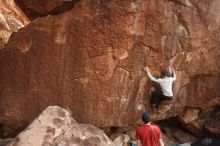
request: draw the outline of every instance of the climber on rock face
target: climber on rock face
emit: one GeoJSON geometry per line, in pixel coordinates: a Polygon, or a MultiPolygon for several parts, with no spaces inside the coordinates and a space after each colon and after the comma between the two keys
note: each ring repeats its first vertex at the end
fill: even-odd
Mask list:
{"type": "Polygon", "coordinates": [[[158,108],[159,104],[160,106],[161,101],[166,100],[172,100],[173,94],[172,87],[173,81],[177,80],[176,79],[176,75],[174,69],[172,69],[169,67],[165,68],[161,73],[161,77],[157,79],[151,75],[150,71],[148,66],[144,68],[144,70],[149,78],[151,80],[155,82],[159,83],[160,87],[160,90],[155,92],[152,96],[152,100],[151,105],[152,103],[153,108],[158,108]]]}

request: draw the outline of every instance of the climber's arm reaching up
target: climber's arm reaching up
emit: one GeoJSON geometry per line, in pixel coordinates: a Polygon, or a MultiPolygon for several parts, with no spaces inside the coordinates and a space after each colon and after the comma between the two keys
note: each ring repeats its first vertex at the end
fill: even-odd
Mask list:
{"type": "Polygon", "coordinates": [[[147,74],[147,75],[149,78],[151,80],[155,82],[158,82],[158,79],[157,79],[151,75],[151,74],[148,67],[145,67],[144,70],[147,74]]]}

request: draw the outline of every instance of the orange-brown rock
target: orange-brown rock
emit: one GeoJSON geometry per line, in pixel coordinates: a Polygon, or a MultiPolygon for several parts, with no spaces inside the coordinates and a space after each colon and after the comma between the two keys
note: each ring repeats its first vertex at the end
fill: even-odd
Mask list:
{"type": "Polygon", "coordinates": [[[19,7],[15,4],[14,0],[1,0],[0,3],[0,49],[3,49],[9,38],[12,32],[17,32],[19,28],[20,28],[28,24],[29,21],[25,14],[21,11],[19,7]]]}
{"type": "Polygon", "coordinates": [[[165,64],[169,61],[177,71],[177,80],[174,85],[174,101],[161,107],[166,107],[164,115],[158,114],[153,115],[154,119],[160,120],[180,114],[184,107],[206,108],[219,103],[220,91],[220,67],[218,61],[220,56],[219,35],[219,16],[216,12],[220,7],[220,1],[216,0],[208,1],[180,1],[164,0],[158,1],[152,0],[142,1],[118,0],[104,1],[81,0],[72,10],[57,16],[50,16],[37,19],[27,26],[12,35],[1,58],[0,67],[0,123],[8,128],[16,130],[22,129],[40,113],[47,105],[58,105],[70,110],[77,121],[84,123],[90,123],[100,127],[109,126],[121,126],[138,121],[143,111],[150,111],[149,98],[153,85],[142,72],[145,65],[150,65],[155,76],[165,64]]]}
{"type": "Polygon", "coordinates": [[[54,15],[62,13],[69,10],[73,8],[75,3],[80,0],[15,0],[15,1],[21,8],[30,19],[36,19],[34,18],[50,15],[54,15]]]}

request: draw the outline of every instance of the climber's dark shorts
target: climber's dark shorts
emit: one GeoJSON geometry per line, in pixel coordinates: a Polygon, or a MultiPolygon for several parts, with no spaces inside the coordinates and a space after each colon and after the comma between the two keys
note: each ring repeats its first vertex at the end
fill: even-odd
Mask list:
{"type": "Polygon", "coordinates": [[[164,94],[160,91],[154,91],[153,93],[152,91],[151,100],[151,105],[157,108],[158,108],[158,107],[162,101],[167,100],[172,100],[173,98],[172,97],[163,95],[164,94]]]}

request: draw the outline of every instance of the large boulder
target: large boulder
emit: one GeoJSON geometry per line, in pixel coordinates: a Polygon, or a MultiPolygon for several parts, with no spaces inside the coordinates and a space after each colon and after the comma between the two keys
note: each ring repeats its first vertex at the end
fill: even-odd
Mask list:
{"type": "Polygon", "coordinates": [[[220,87],[220,67],[218,62],[220,54],[219,38],[219,16],[216,12],[220,7],[220,0],[204,1],[183,1],[179,2],[167,0],[159,1],[152,0],[142,1],[119,0],[104,1],[82,0],[75,4],[73,9],[60,15],[39,18],[12,35],[0,59],[0,123],[7,128],[19,131],[30,123],[43,109],[52,104],[59,105],[71,111],[75,119],[80,122],[94,124],[99,127],[112,126],[121,126],[138,121],[143,111],[150,111],[149,100],[153,85],[146,77],[143,72],[144,65],[150,65],[154,75],[158,75],[162,67],[169,63],[177,70],[177,80],[174,86],[174,100],[170,103],[163,106],[167,108],[164,114],[153,114],[154,120],[160,120],[179,115],[188,107],[204,109],[219,103],[220,87]]]}
{"type": "Polygon", "coordinates": [[[10,36],[12,32],[17,32],[19,28],[23,27],[29,23],[29,21],[25,14],[23,13],[13,0],[7,0],[3,1],[1,0],[0,3],[0,49],[3,49],[6,43],[7,43],[10,36]]]}
{"type": "Polygon", "coordinates": [[[64,146],[71,145],[88,146],[114,146],[114,144],[104,133],[104,132],[97,128],[92,125],[80,124],[77,123],[70,115],[66,110],[61,108],[57,106],[49,106],[48,108],[44,110],[42,114],[36,119],[33,122],[30,126],[29,126],[14,139],[8,146],[64,146]]]}

